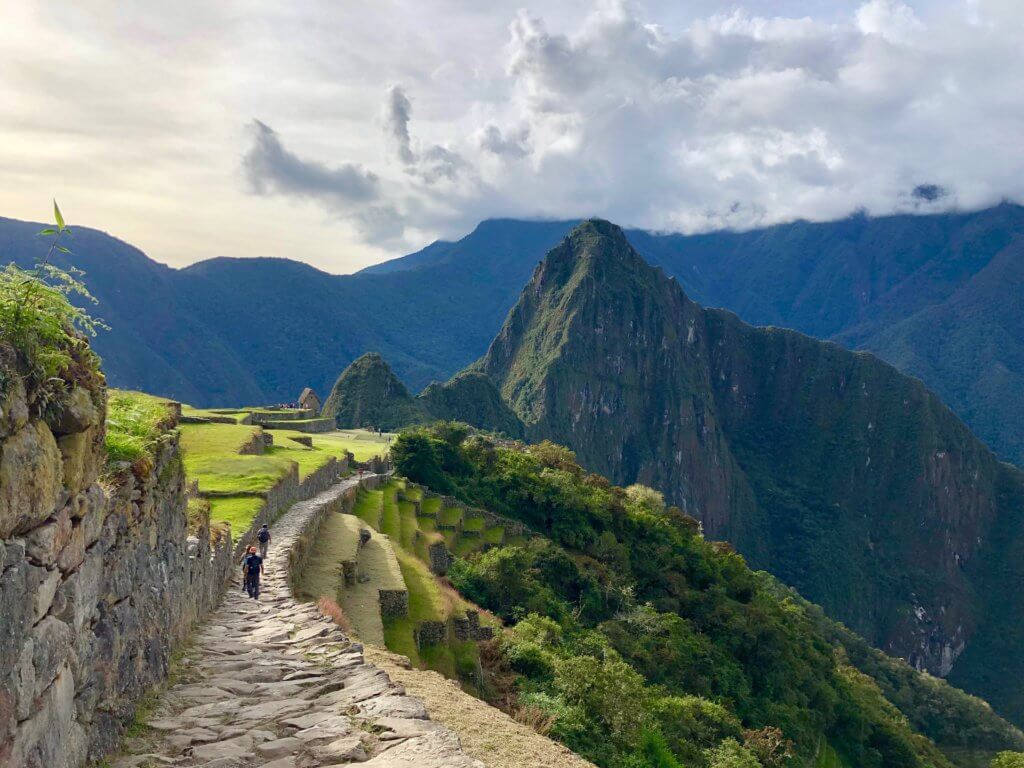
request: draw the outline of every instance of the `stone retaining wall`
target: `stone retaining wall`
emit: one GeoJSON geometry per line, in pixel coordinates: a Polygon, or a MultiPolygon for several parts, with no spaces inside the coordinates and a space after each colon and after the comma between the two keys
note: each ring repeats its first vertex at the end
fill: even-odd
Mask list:
{"type": "Polygon", "coordinates": [[[240,559],[246,548],[254,543],[256,533],[263,524],[270,524],[293,504],[303,499],[307,499],[324,491],[336,482],[341,475],[348,471],[348,461],[333,459],[299,482],[297,465],[292,466],[291,471],[268,492],[265,502],[256,514],[248,531],[236,534],[234,551],[236,559],[240,559]]]}
{"type": "Polygon", "coordinates": [[[303,504],[303,509],[295,515],[298,522],[294,529],[294,536],[287,544],[287,555],[289,584],[293,598],[295,594],[294,588],[305,566],[324,519],[328,513],[351,513],[354,506],[360,489],[374,490],[387,481],[387,477],[380,475],[370,475],[359,478],[351,478],[351,484],[342,487],[328,483],[326,487],[303,504]]]}
{"type": "Polygon", "coordinates": [[[331,419],[313,419],[309,420],[297,421],[279,420],[265,420],[258,422],[267,429],[285,429],[307,433],[324,433],[332,431],[337,428],[335,422],[331,419]]]}
{"type": "Polygon", "coordinates": [[[172,648],[184,639],[194,623],[216,605],[232,565],[229,538],[212,536],[207,520],[188,522],[184,476],[176,434],[165,435],[156,446],[154,460],[122,468],[116,480],[103,485],[96,481],[104,464],[105,392],[98,384],[93,390],[73,386],[57,416],[32,418],[30,396],[16,386],[0,404],[0,762],[6,768],[76,768],[114,749],[142,694],[166,676],[172,648]]]}
{"type": "Polygon", "coordinates": [[[307,409],[303,410],[285,411],[286,410],[265,412],[254,411],[250,412],[251,422],[253,424],[263,425],[272,422],[285,422],[311,419],[316,418],[318,414],[314,410],[307,409]]]}

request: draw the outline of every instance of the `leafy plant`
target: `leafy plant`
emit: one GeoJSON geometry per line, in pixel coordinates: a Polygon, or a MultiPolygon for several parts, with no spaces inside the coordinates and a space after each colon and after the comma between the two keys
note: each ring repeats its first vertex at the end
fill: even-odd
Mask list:
{"type": "Polygon", "coordinates": [[[54,392],[64,386],[61,379],[77,361],[85,367],[80,374],[95,374],[99,368],[99,359],[90,349],[84,337],[96,335],[97,330],[108,328],[101,321],[70,302],[69,297],[75,294],[92,303],[97,303],[80,279],[83,273],[72,268],[65,270],[50,263],[55,253],[71,254],[61,240],[73,236],[54,200],[55,226],[43,229],[38,236],[50,239],[50,246],[42,262],[33,270],[22,270],[11,262],[0,273],[0,341],[9,345],[18,356],[26,387],[45,403],[54,392]]]}

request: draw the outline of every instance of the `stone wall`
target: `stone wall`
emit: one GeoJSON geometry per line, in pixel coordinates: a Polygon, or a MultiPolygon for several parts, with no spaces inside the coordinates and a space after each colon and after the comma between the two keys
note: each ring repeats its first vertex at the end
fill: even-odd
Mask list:
{"type": "Polygon", "coordinates": [[[46,407],[46,419],[32,414],[41,408],[16,384],[0,404],[0,765],[6,768],[76,768],[114,749],[145,690],[166,677],[172,648],[186,637],[193,623],[216,605],[231,567],[230,543],[225,535],[212,541],[208,521],[196,520],[189,531],[184,478],[176,434],[166,434],[156,446],[153,460],[122,468],[114,481],[97,482],[104,464],[105,392],[99,383],[92,389],[75,386],[59,405],[46,407]]]}
{"type": "Polygon", "coordinates": [[[264,503],[256,514],[249,529],[244,532],[236,532],[235,545],[235,557],[240,560],[246,547],[254,544],[256,533],[263,524],[270,524],[293,504],[302,499],[307,499],[324,491],[337,481],[340,476],[348,471],[348,461],[333,458],[324,465],[313,472],[300,482],[297,465],[293,465],[290,472],[267,493],[264,503]]]}
{"type": "Polygon", "coordinates": [[[289,420],[278,420],[266,419],[257,422],[268,429],[286,429],[298,431],[305,433],[325,433],[338,429],[333,419],[323,418],[315,418],[313,419],[297,421],[289,420]]]}
{"type": "MultiPolygon", "coordinates": [[[[296,530],[294,540],[289,543],[287,551],[289,581],[293,597],[295,593],[294,586],[300,578],[324,519],[329,513],[351,513],[357,499],[359,489],[374,490],[387,480],[385,476],[372,475],[353,480],[353,484],[345,488],[339,488],[334,494],[328,494],[336,479],[304,497],[310,499],[306,502],[307,510],[303,513],[301,526],[296,530]]],[[[354,562],[349,565],[353,570],[351,581],[355,579],[354,562]]],[[[349,578],[349,571],[344,570],[346,582],[349,578]]],[[[360,546],[365,543],[361,538],[360,546]]]]}

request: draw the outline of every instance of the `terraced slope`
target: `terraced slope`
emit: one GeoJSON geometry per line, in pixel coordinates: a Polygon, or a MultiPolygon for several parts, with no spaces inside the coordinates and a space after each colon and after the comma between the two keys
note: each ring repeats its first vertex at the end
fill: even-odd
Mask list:
{"type": "Polygon", "coordinates": [[[441,498],[425,494],[422,488],[397,479],[376,490],[361,490],[351,516],[339,515],[325,523],[312,555],[302,590],[311,599],[323,593],[336,599],[357,633],[364,641],[407,656],[415,667],[434,669],[474,690],[480,683],[478,640],[492,631],[479,625],[478,611],[437,578],[446,571],[453,551],[469,553],[483,548],[488,541],[504,541],[506,532],[500,525],[487,528],[481,514],[466,512],[462,507],[446,506],[441,498]],[[344,562],[350,562],[353,549],[358,552],[353,572],[346,578],[344,562]],[[405,590],[404,605],[397,593],[405,590]]]}

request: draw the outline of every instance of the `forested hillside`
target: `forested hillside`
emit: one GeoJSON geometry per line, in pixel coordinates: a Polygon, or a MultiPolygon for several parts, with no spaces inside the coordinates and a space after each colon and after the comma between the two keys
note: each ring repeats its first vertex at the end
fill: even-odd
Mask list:
{"type": "MultiPolygon", "coordinates": [[[[286,259],[218,259],[176,271],[152,262],[133,247],[97,232],[79,228],[73,255],[114,330],[96,340],[113,384],[156,391],[202,405],[292,400],[304,385],[328,392],[336,373],[365,351],[380,351],[413,393],[435,380],[443,381],[483,353],[537,262],[576,223],[492,220],[456,242],[437,242],[420,252],[349,276],[333,276],[286,259]]],[[[1007,204],[975,213],[871,218],[862,216],[826,223],[799,222],[748,232],[679,236],[627,231],[628,239],[649,262],[664,267],[698,303],[735,310],[746,322],[789,327],[851,347],[871,350],[906,372],[920,377],[1004,458],[1020,463],[1024,454],[1024,407],[1016,394],[1024,384],[1023,208],[1007,204]]],[[[38,225],[0,219],[0,246],[20,264],[32,263],[43,252],[34,237],[38,225]]]]}
{"type": "Polygon", "coordinates": [[[1008,680],[1018,679],[1020,592],[1024,476],[996,458],[925,386],[874,357],[785,330],[752,328],[727,311],[704,309],[687,298],[677,283],[646,263],[613,224],[591,220],[580,225],[541,262],[485,356],[471,368],[489,375],[523,423],[528,440],[550,439],[574,449],[583,465],[621,483],[641,482],[663,491],[668,499],[702,521],[710,536],[732,542],[757,568],[765,568],[865,636],[873,644],[938,674],[949,675],[1014,719],[1024,719],[1024,699],[1008,680]]]}
{"type": "Polygon", "coordinates": [[[538,722],[547,722],[553,736],[601,766],[765,766],[802,765],[873,767],[969,765],[996,750],[1021,748],[1024,736],[992,713],[986,704],[866,647],[864,642],[761,573],[753,573],[728,546],[705,542],[694,519],[665,504],[659,493],[641,486],[618,487],[580,467],[571,451],[553,444],[496,444],[449,422],[402,433],[392,450],[399,471],[416,481],[526,524],[539,535],[520,544],[496,546],[455,560],[449,578],[463,595],[494,612],[511,627],[498,642],[499,655],[489,662],[488,696],[538,722]],[[960,756],[951,762],[934,745],[960,756]]]}

